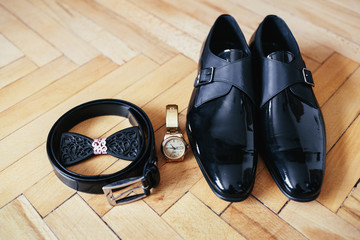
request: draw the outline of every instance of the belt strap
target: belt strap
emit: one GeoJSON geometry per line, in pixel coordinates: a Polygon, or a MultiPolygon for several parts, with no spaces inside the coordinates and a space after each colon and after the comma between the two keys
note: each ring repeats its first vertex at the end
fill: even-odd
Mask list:
{"type": "Polygon", "coordinates": [[[251,64],[251,59],[250,57],[244,58],[238,61],[232,62],[220,67],[210,67],[201,69],[195,81],[194,87],[198,87],[203,85],[210,84],[213,82],[222,82],[230,84],[238,88],[250,97],[251,100],[254,101],[253,84],[251,64]]]}
{"type": "Polygon", "coordinates": [[[261,78],[262,82],[262,96],[261,100],[260,107],[262,106],[272,98],[279,93],[285,89],[295,84],[300,83],[304,83],[314,87],[314,82],[312,76],[311,71],[305,68],[305,65],[301,59],[296,60],[290,63],[286,63],[279,61],[266,58],[262,58],[262,74],[261,78]]]}
{"type": "Polygon", "coordinates": [[[121,100],[111,99],[103,99],[85,103],[70,110],[60,117],[50,130],[47,141],[47,150],[48,156],[57,176],[63,183],[76,190],[91,193],[99,193],[104,192],[108,200],[111,205],[122,204],[134,201],[145,197],[150,194],[150,189],[157,186],[160,180],[159,172],[156,166],[157,160],[154,149],[155,145],[153,128],[147,115],[137,106],[131,103],[121,100]],[[136,156],[128,166],[120,171],[111,174],[91,176],[78,174],[70,171],[66,168],[67,162],[62,159],[63,151],[61,148],[62,135],[79,123],[87,119],[105,115],[116,115],[128,118],[131,124],[136,127],[136,131],[139,131],[139,141],[140,145],[138,154],[136,156]],[[141,181],[143,193],[137,194],[131,194],[137,187],[126,192],[117,197],[113,197],[112,190],[125,187],[133,184],[141,181]]]}

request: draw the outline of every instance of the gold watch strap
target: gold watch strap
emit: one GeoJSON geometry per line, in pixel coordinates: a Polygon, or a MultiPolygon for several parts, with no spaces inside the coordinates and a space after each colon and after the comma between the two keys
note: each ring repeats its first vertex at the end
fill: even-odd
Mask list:
{"type": "Polygon", "coordinates": [[[166,106],[166,127],[167,131],[172,132],[177,131],[179,126],[178,119],[178,106],[173,104],[166,106]]]}

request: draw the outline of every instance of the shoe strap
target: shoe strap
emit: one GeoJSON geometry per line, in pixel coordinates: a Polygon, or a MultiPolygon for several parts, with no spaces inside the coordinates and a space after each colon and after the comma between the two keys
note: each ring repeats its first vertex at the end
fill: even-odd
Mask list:
{"type": "Polygon", "coordinates": [[[247,57],[235,62],[229,62],[228,64],[218,67],[211,67],[203,68],[199,71],[198,75],[195,80],[194,87],[198,87],[216,82],[221,82],[230,84],[236,87],[243,92],[254,102],[253,83],[251,64],[251,58],[247,57]]]}
{"type": "Polygon", "coordinates": [[[267,102],[282,91],[291,86],[295,84],[300,83],[306,84],[310,86],[314,86],[314,82],[312,76],[311,71],[306,68],[304,63],[301,58],[295,60],[290,63],[286,63],[279,61],[267,58],[263,58],[261,65],[261,78],[262,92],[260,106],[261,107],[267,102]]]}

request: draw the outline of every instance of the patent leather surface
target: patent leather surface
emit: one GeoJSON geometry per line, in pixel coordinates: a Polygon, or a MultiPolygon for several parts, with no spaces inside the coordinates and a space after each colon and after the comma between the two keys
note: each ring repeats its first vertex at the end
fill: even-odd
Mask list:
{"type": "Polygon", "coordinates": [[[280,61],[283,65],[291,67],[291,63],[297,62],[300,69],[305,67],[296,42],[286,24],[279,18],[275,16],[268,16],[259,27],[250,45],[256,64],[255,72],[260,72],[257,76],[258,85],[262,92],[267,92],[263,88],[269,85],[282,84],[288,78],[292,78],[293,83],[275,94],[265,102],[259,101],[258,118],[259,150],[272,176],[282,192],[291,199],[297,201],[311,201],[319,195],[324,175],[326,149],[325,144],[325,130],[322,115],[311,87],[306,81],[300,82],[301,75],[297,75],[291,71],[277,72],[268,72],[273,75],[270,79],[271,83],[264,82],[264,76],[262,76],[264,58],[280,61]],[[276,56],[275,51],[289,51],[294,56],[276,56]],[[278,33],[284,35],[276,37],[268,37],[267,33],[278,33]]]}
{"type": "Polygon", "coordinates": [[[228,201],[242,201],[250,194],[254,183],[257,157],[254,141],[254,104],[252,100],[253,95],[251,71],[251,54],[239,27],[231,16],[222,14],[214,24],[204,45],[199,65],[199,71],[205,68],[213,67],[218,68],[229,64],[238,63],[230,66],[237,66],[241,63],[245,71],[240,71],[235,67],[229,67],[227,73],[222,74],[220,79],[214,75],[213,81],[204,85],[197,86],[195,81],[195,86],[189,105],[187,117],[187,132],[192,150],[203,174],[213,192],[219,197],[228,201]],[[221,28],[227,30],[234,42],[229,41],[225,35],[222,43],[222,37],[216,30],[221,28]],[[230,45],[232,50],[224,52],[230,45]],[[240,54],[233,49],[237,49],[243,53],[240,54]],[[221,81],[221,78],[226,78],[226,81],[221,81]]]}

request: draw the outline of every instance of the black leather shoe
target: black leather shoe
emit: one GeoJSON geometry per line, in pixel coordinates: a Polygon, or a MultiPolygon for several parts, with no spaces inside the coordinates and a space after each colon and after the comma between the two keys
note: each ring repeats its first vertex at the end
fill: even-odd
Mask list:
{"type": "Polygon", "coordinates": [[[250,46],[254,59],[254,70],[259,88],[261,89],[258,116],[259,150],[273,178],[283,193],[292,200],[304,202],[313,200],[319,195],[324,173],[326,148],[325,147],[325,129],[322,114],[312,90],[314,84],[311,73],[306,67],[295,39],[285,22],[279,17],[271,15],[266,17],[260,25],[252,38],[250,46]]]}
{"type": "Polygon", "coordinates": [[[203,174],[209,185],[215,194],[222,199],[229,201],[240,201],[245,199],[250,193],[254,184],[257,156],[254,143],[254,117],[253,84],[251,65],[251,52],[241,31],[234,18],[228,15],[221,15],[214,24],[204,44],[199,64],[199,74],[196,79],[187,114],[187,132],[192,150],[203,174]]]}

